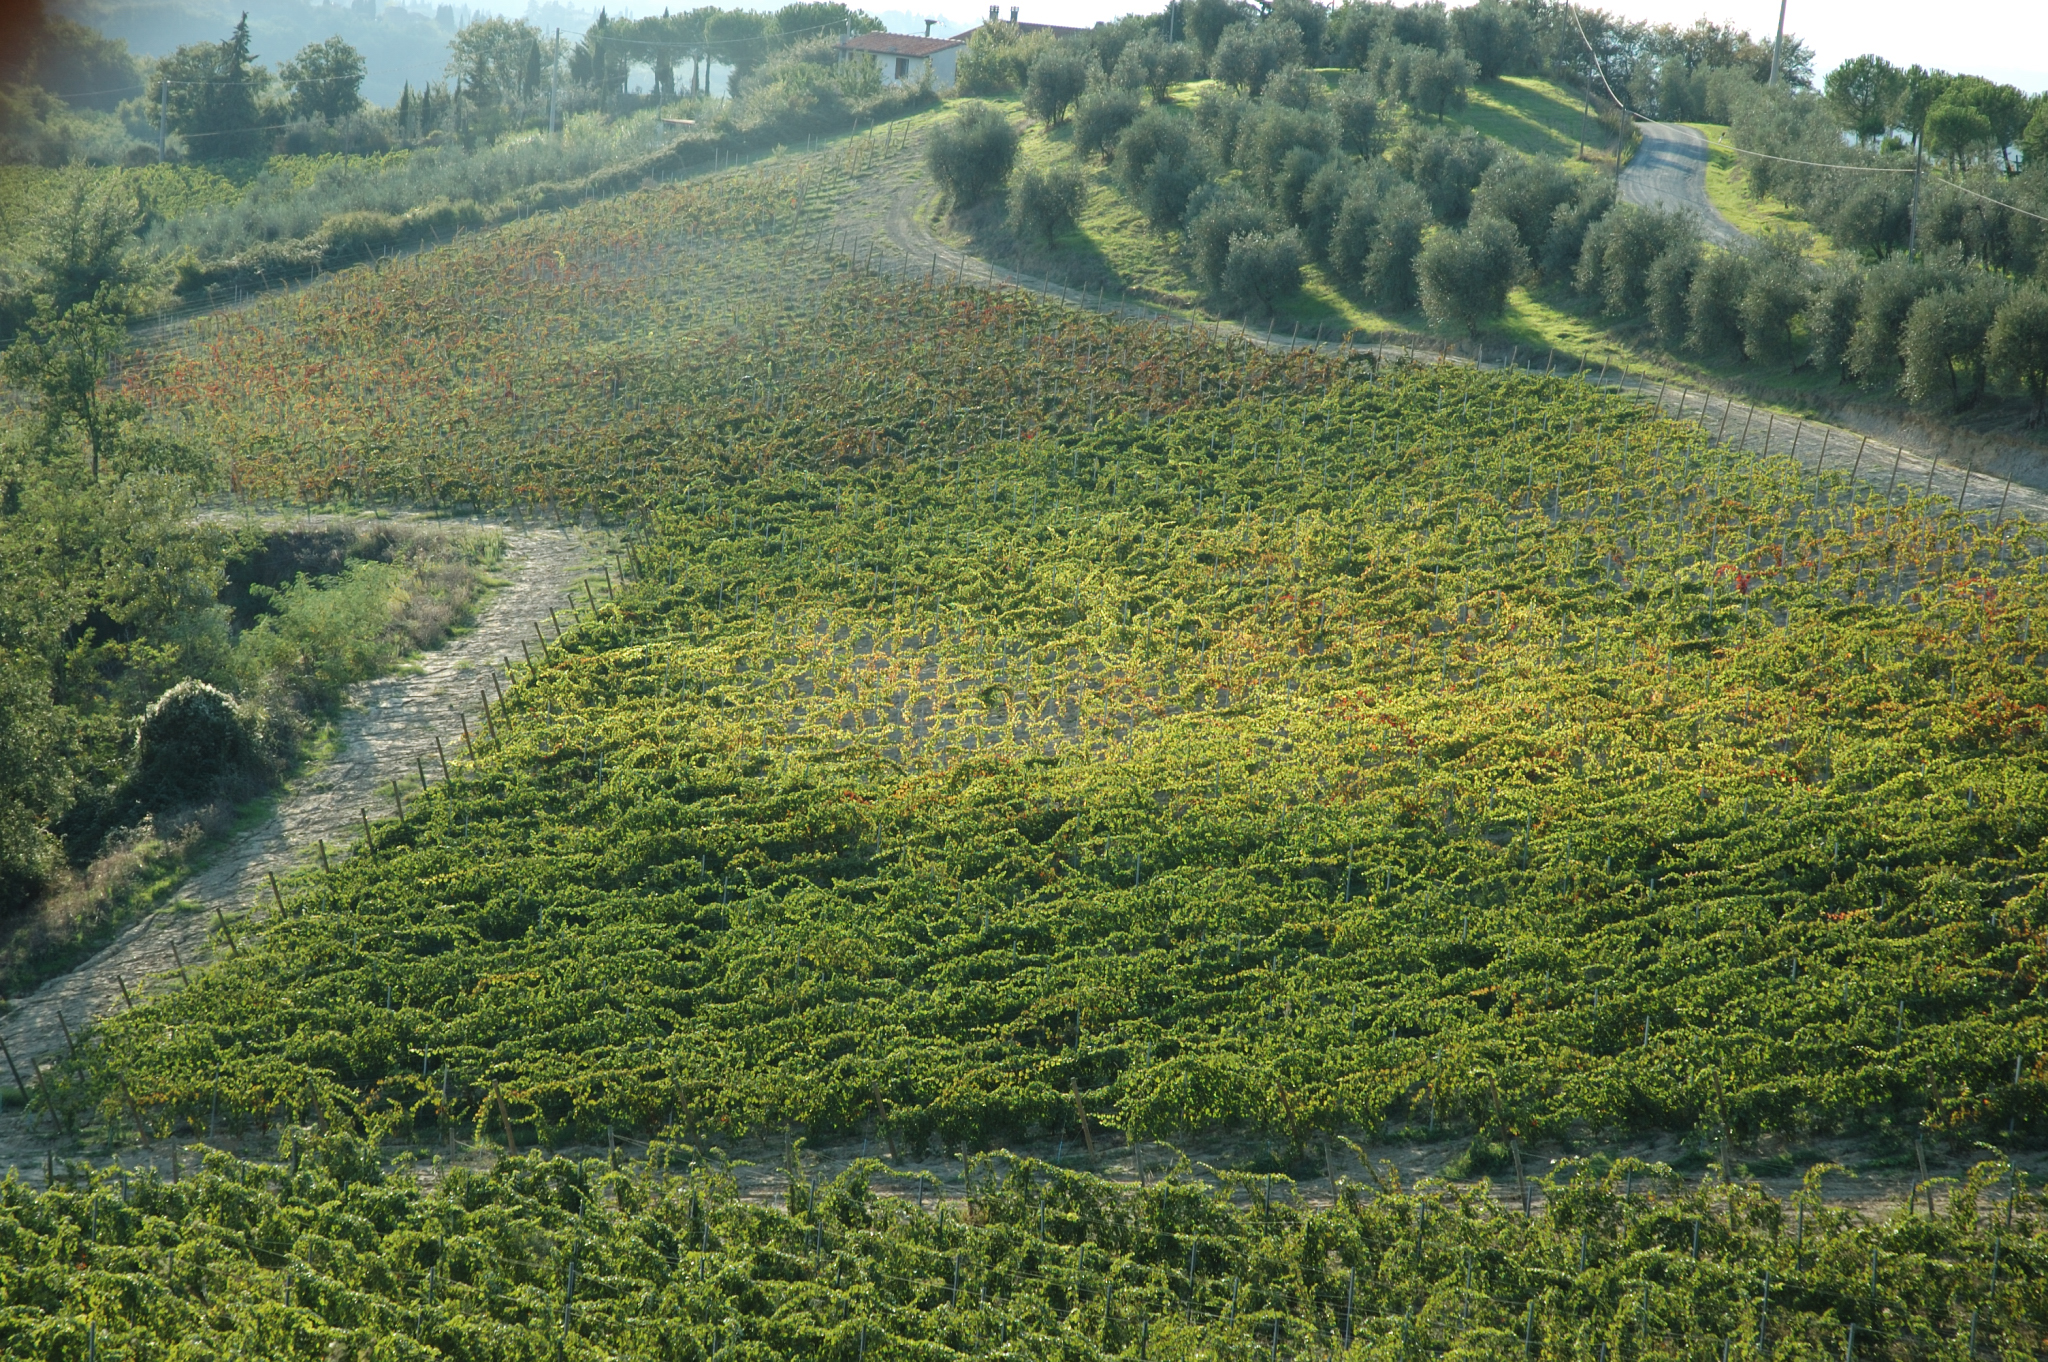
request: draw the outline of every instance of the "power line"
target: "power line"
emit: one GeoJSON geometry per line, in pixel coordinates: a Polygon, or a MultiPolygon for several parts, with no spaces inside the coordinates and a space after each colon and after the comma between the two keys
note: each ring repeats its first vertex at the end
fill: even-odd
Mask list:
{"type": "MultiPolygon", "coordinates": [[[[1749,150],[1732,144],[1727,148],[1736,154],[1795,165],[1851,172],[1915,174],[1915,169],[1903,167],[1861,166],[1834,163],[1825,163],[1781,156],[1749,150]]],[[[1935,183],[2020,214],[2037,220],[2048,221],[2048,216],[1996,199],[1969,188],[1958,182],[1943,181],[1935,177],[1935,183]]]]}

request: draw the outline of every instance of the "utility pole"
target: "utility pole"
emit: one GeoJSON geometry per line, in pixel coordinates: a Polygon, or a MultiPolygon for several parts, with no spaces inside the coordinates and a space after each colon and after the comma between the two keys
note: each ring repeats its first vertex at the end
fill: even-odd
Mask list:
{"type": "Polygon", "coordinates": [[[1772,61],[1767,84],[1774,87],[1777,83],[1783,42],[1787,0],[1781,0],[1780,13],[1772,53],[1772,61]]]}
{"type": "Polygon", "coordinates": [[[1921,133],[1916,129],[1914,141],[1916,157],[1914,170],[1913,195],[1909,218],[1909,260],[1917,258],[1917,238],[1918,216],[1922,175],[1923,143],[1921,133]]]}

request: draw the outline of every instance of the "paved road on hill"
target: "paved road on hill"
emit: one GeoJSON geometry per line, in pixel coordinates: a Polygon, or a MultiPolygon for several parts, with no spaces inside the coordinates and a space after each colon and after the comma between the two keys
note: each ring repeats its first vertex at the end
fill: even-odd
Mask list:
{"type": "MultiPolygon", "coordinates": [[[[175,895],[173,904],[136,923],[98,955],[19,1001],[0,1022],[0,1036],[30,1083],[35,1068],[63,1061],[71,1037],[82,1039],[93,1018],[114,1014],[149,994],[179,985],[179,978],[228,950],[222,924],[240,937],[270,903],[269,878],[314,862],[321,842],[337,860],[360,835],[364,809],[381,818],[392,812],[392,780],[407,792],[419,791],[422,762],[431,782],[441,779],[437,738],[453,762],[461,756],[463,723],[481,733],[480,692],[506,659],[521,659],[521,640],[533,644],[536,624],[547,624],[550,608],[566,616],[572,588],[597,565],[602,548],[570,528],[477,522],[503,533],[507,551],[499,569],[510,579],[485,601],[474,628],[419,658],[414,668],[356,686],[338,724],[335,756],[297,775],[264,820],[235,834],[175,895]]],[[[12,1106],[0,1119],[0,1165],[18,1165],[40,1179],[50,1126],[12,1106]]]]}
{"type": "Polygon", "coordinates": [[[1707,197],[1705,176],[1709,157],[1707,138],[1699,130],[1684,125],[1646,122],[1636,125],[1642,143],[1621,174],[1617,192],[1620,200],[1645,207],[1688,211],[1699,220],[1704,238],[1725,247],[1746,241],[1746,235],[1729,224],[1707,197]]]}

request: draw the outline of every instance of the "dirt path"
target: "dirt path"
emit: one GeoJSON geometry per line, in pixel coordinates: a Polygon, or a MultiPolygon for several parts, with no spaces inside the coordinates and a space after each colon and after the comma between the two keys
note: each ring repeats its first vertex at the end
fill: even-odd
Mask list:
{"type": "MultiPolygon", "coordinates": [[[[440,779],[434,740],[459,752],[464,715],[474,726],[488,672],[521,657],[520,643],[571,599],[570,589],[596,568],[602,546],[574,529],[476,521],[503,534],[507,551],[499,570],[508,580],[486,600],[473,629],[449,640],[405,671],[356,686],[337,726],[337,749],[330,759],[299,773],[265,816],[234,834],[178,892],[174,904],[136,923],[97,956],[20,1000],[0,1023],[0,1034],[26,1077],[31,1066],[56,1061],[66,1049],[65,1027],[79,1037],[91,1022],[161,989],[178,986],[178,970],[195,968],[226,948],[221,922],[240,932],[239,918],[261,914],[269,900],[268,874],[295,868],[315,857],[320,842],[338,859],[359,834],[365,808],[375,817],[391,813],[393,779],[406,791],[419,790],[421,759],[432,782],[440,779]]],[[[21,1165],[40,1177],[48,1140],[18,1106],[0,1115],[0,1163],[21,1165]]]]}
{"type": "Polygon", "coordinates": [[[1725,246],[1739,245],[1748,238],[1721,215],[1706,195],[1706,175],[1709,153],[1706,137],[1696,129],[1676,124],[1646,122],[1636,125],[1642,143],[1619,177],[1617,192],[1619,200],[1648,208],[1686,211],[1697,220],[1703,239],[1725,246]]]}

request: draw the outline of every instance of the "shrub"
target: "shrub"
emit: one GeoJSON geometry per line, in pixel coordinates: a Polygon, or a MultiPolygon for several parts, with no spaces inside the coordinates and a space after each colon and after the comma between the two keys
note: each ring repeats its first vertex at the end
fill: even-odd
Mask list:
{"type": "Polygon", "coordinates": [[[60,808],[72,783],[63,754],[68,745],[62,713],[50,698],[50,671],[41,661],[0,650],[0,915],[31,895],[44,884],[60,863],[61,850],[44,825],[43,811],[60,808]]]}
{"type": "Polygon", "coordinates": [[[1090,71],[1087,59],[1080,51],[1070,47],[1056,47],[1045,52],[1032,62],[1023,96],[1023,105],[1027,112],[1048,126],[1063,122],[1068,112],[1088,88],[1090,71]]]}
{"type": "Polygon", "coordinates": [[[1475,216],[1464,230],[1441,228],[1429,238],[1414,261],[1419,301],[1426,315],[1437,325],[1460,325],[1475,337],[1480,323],[1499,316],[1505,309],[1508,293],[1527,269],[1527,260],[1514,227],[1499,216],[1475,216]]]}
{"type": "Polygon", "coordinates": [[[1999,307],[1986,341],[1986,353],[1992,372],[2022,387],[2035,401],[2031,422],[2038,426],[2048,417],[2048,292],[2031,285],[2017,290],[1999,307]]]}
{"type": "Polygon", "coordinates": [[[1573,200],[1560,206],[1553,212],[1548,230],[1545,234],[1538,264],[1541,277],[1547,282],[1560,283],[1574,278],[1585,240],[1592,225],[1603,218],[1614,202],[1614,193],[1611,181],[1601,178],[1580,185],[1573,200]]]}
{"type": "Polygon", "coordinates": [[[1379,205],[1372,243],[1359,280],[1366,293],[1380,305],[1397,310],[1412,308],[1417,302],[1416,280],[1413,265],[1431,221],[1428,205],[1417,188],[1402,182],[1391,187],[1379,205]]]}
{"type": "Polygon", "coordinates": [[[1542,249],[1558,208],[1572,201],[1578,193],[1578,182],[1559,162],[1512,153],[1503,156],[1486,169],[1473,193],[1471,213],[1501,217],[1515,227],[1520,244],[1532,258],[1542,249]]]}
{"type": "Polygon", "coordinates": [[[1846,376],[1848,346],[1859,308],[1864,271],[1854,267],[1837,267],[1827,271],[1817,280],[1806,313],[1809,342],[1809,361],[1817,371],[1839,370],[1846,376]]]}
{"type": "Polygon", "coordinates": [[[1708,253],[1696,268],[1688,293],[1687,347],[1700,355],[1717,358],[1738,354],[1742,345],[1741,302],[1749,283],[1750,265],[1749,257],[1736,251],[1717,250],[1708,253]]]}
{"type": "Polygon", "coordinates": [[[1230,244],[1233,238],[1265,230],[1268,226],[1268,212],[1235,184],[1211,186],[1188,221],[1187,235],[1196,275],[1210,291],[1220,292],[1230,244]]]}
{"type": "Polygon", "coordinates": [[[1214,162],[1208,151],[1190,132],[1183,118],[1155,108],[1136,120],[1118,141],[1116,158],[1118,178],[1151,223],[1163,231],[1184,222],[1190,197],[1214,177],[1214,162]]]}
{"type": "Polygon", "coordinates": [[[144,711],[137,729],[134,765],[127,784],[131,794],[145,809],[165,809],[206,801],[225,783],[252,770],[257,759],[248,721],[230,696],[201,681],[187,679],[164,692],[144,711]]]}
{"type": "Polygon", "coordinates": [[[998,191],[1008,180],[1016,155],[1019,137],[1000,111],[986,104],[970,103],[952,118],[938,125],[930,135],[926,158],[928,170],[956,207],[968,206],[998,191]]]}
{"type": "Polygon", "coordinates": [[[319,234],[333,253],[344,257],[385,247],[398,241],[403,233],[404,223],[398,216],[371,210],[356,210],[336,214],[326,219],[321,225],[319,234]]]}
{"type": "Polygon", "coordinates": [[[1049,244],[1057,236],[1075,225],[1085,202],[1086,184],[1082,174],[1070,166],[1061,165],[1044,170],[1029,167],[1019,176],[1010,193],[1009,222],[1012,231],[1020,237],[1034,237],[1049,244]]]}
{"type": "Polygon", "coordinates": [[[1073,120],[1073,144],[1077,153],[1084,156],[1107,155],[1123,132],[1141,115],[1142,107],[1138,96],[1130,90],[1107,84],[1097,84],[1084,93],[1076,105],[1073,120]]]}
{"type": "Polygon", "coordinates": [[[1277,299],[1300,288],[1303,257],[1297,234],[1291,229],[1275,234],[1255,230],[1231,238],[1221,279],[1221,292],[1226,303],[1234,309],[1247,314],[1270,313],[1277,299]]]}
{"type": "Polygon", "coordinates": [[[1904,367],[1901,390],[1917,406],[1962,411],[1978,402],[1985,388],[1988,368],[1987,342],[2002,298],[2002,283],[1986,278],[1968,287],[1945,289],[1920,297],[1909,310],[1900,345],[1904,367]]]}

